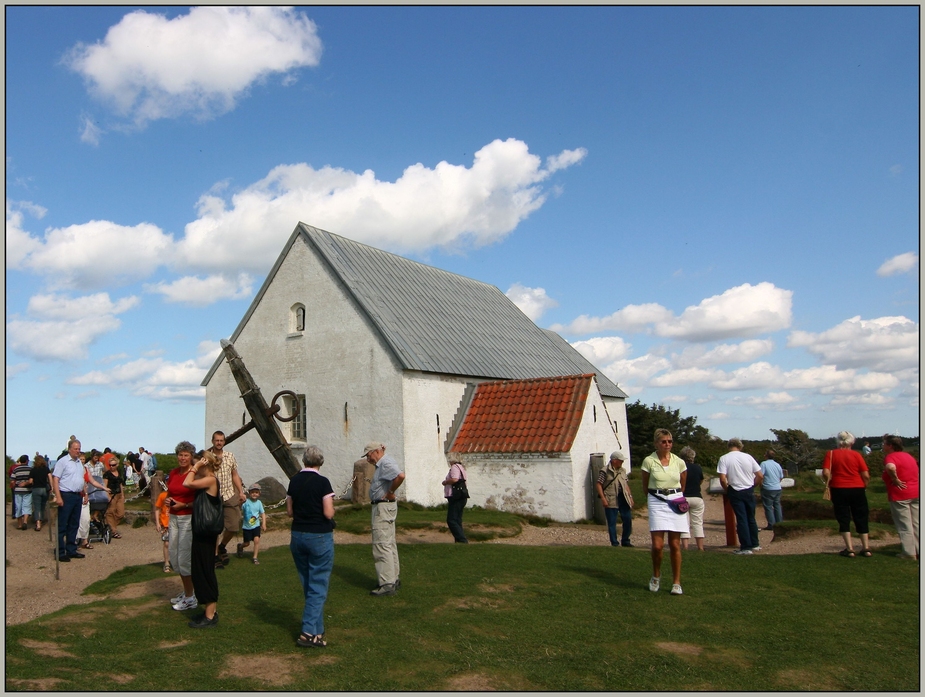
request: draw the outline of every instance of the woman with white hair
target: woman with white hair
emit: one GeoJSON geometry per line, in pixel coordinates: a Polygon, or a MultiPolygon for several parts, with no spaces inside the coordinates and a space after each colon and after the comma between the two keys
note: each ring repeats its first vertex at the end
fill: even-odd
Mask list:
{"type": "Polygon", "coordinates": [[[823,479],[830,490],[834,513],[839,525],[839,530],[845,542],[845,548],[838,554],[848,558],[855,558],[850,528],[850,522],[854,521],[856,531],[862,542],[861,557],[871,557],[872,553],[869,547],[869,509],[866,494],[866,485],[871,481],[867,465],[860,453],[851,449],[856,439],[850,432],[842,431],[836,437],[838,448],[827,453],[823,465],[823,479]]]}

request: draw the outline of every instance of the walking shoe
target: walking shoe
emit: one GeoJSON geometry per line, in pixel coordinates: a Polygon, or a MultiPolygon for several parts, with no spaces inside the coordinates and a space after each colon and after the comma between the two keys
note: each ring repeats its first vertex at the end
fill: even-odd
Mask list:
{"type": "Polygon", "coordinates": [[[239,558],[243,558],[243,551],[244,547],[243,543],[238,543],[236,546],[236,557],[239,558]]]}
{"type": "Polygon", "coordinates": [[[660,587],[660,577],[654,577],[654,576],[650,578],[649,585],[649,590],[653,592],[658,592],[660,587]]]}
{"type": "Polygon", "coordinates": [[[754,551],[759,551],[763,548],[759,545],[753,547],[750,547],[751,551],[756,552],[754,551]]]}
{"type": "Polygon", "coordinates": [[[187,623],[189,627],[198,629],[203,628],[211,628],[217,625],[219,620],[217,610],[211,619],[206,618],[205,613],[187,623]]]}
{"type": "Polygon", "coordinates": [[[220,569],[224,568],[224,565],[221,559],[217,554],[215,557],[214,564],[214,568],[216,569],[220,569]]]}
{"type": "Polygon", "coordinates": [[[400,589],[402,584],[400,578],[398,578],[394,584],[394,587],[396,591],[400,589]]]}
{"type": "Polygon", "coordinates": [[[74,558],[81,559],[85,558],[86,554],[85,556],[84,554],[79,552],[74,552],[76,553],[70,554],[67,556],[70,558],[74,558]]]}
{"type": "Polygon", "coordinates": [[[230,559],[226,547],[221,544],[218,548],[218,555],[223,566],[227,566],[230,562],[230,559]]]}
{"type": "Polygon", "coordinates": [[[253,558],[252,561],[254,565],[259,565],[260,563],[258,559],[257,558],[253,558]]]}
{"type": "Polygon", "coordinates": [[[680,584],[673,584],[670,593],[672,595],[682,595],[683,593],[682,588],[680,584]]]}
{"type": "Polygon", "coordinates": [[[163,572],[166,573],[171,573],[172,570],[169,564],[165,564],[163,567],[163,572]]]}
{"type": "Polygon", "coordinates": [[[191,609],[195,609],[198,605],[198,602],[195,596],[184,598],[184,599],[172,605],[173,609],[177,611],[183,611],[191,609]]]}
{"type": "Polygon", "coordinates": [[[183,600],[187,597],[184,590],[179,595],[172,598],[169,601],[171,605],[178,603],[183,600]]]}
{"type": "Polygon", "coordinates": [[[369,592],[371,596],[391,596],[396,594],[395,584],[385,584],[369,592]]]}
{"type": "Polygon", "coordinates": [[[734,550],[733,554],[740,555],[752,555],[753,553],[751,549],[737,549],[739,550],[734,550]]]}
{"type": "Polygon", "coordinates": [[[631,542],[627,541],[621,543],[623,547],[636,547],[631,542]]]}
{"type": "Polygon", "coordinates": [[[68,556],[64,555],[62,556],[58,556],[58,561],[61,562],[70,562],[71,560],[68,556]]]}

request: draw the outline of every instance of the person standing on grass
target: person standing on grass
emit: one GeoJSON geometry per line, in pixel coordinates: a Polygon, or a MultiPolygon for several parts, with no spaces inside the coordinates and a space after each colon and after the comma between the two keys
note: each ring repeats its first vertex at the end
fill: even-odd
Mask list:
{"type": "MultiPolygon", "coordinates": [[[[213,628],[218,624],[217,603],[219,596],[218,582],[215,571],[214,555],[218,534],[196,533],[197,508],[194,504],[192,516],[191,573],[196,600],[203,606],[204,612],[187,623],[190,628],[213,628]]],[[[196,498],[206,496],[214,506],[221,506],[219,484],[215,472],[222,459],[213,452],[206,451],[187,473],[183,481],[183,487],[194,490],[196,498]]]]}
{"type": "Polygon", "coordinates": [[[120,472],[118,458],[112,457],[109,461],[108,470],[102,476],[111,497],[105,515],[105,521],[110,530],[112,539],[121,539],[121,535],[118,531],[118,526],[124,517],[125,509],[125,496],[124,492],[126,483],[124,474],[120,472]]]}
{"type": "Polygon", "coordinates": [[[316,445],[307,445],[302,458],[303,468],[289,482],[286,501],[287,516],[292,517],[290,550],[303,587],[304,601],[301,632],[296,642],[301,647],[320,648],[326,647],[323,609],[326,601],[334,557],[334,492],[328,479],[319,474],[319,470],[325,461],[322,451],[316,445]]]}
{"type": "Polygon", "coordinates": [[[192,581],[191,560],[192,530],[191,519],[194,491],[182,485],[192,466],[196,448],[188,441],[182,441],[175,448],[178,466],[170,472],[167,479],[168,505],[170,513],[169,524],[169,542],[170,562],[173,570],[179,574],[183,587],[181,594],[170,599],[173,609],[179,611],[196,608],[198,604],[192,581]]]}
{"type": "Polygon", "coordinates": [[[34,460],[34,465],[32,471],[33,486],[32,489],[32,505],[35,523],[35,530],[40,531],[47,515],[47,504],[51,487],[49,478],[51,473],[48,467],[46,459],[41,455],[37,455],[34,460]]]}
{"type": "Polygon", "coordinates": [[[24,530],[28,529],[29,516],[33,514],[32,495],[33,480],[32,475],[32,469],[29,465],[29,459],[28,455],[22,455],[17,463],[10,472],[13,501],[14,516],[18,521],[17,529],[24,530]]]}
{"type": "Polygon", "coordinates": [[[717,470],[722,488],[727,495],[736,519],[736,528],[741,548],[733,553],[741,555],[749,555],[761,549],[758,534],[758,528],[755,516],[756,504],[754,487],[761,484],[763,477],[760,466],[752,456],[742,451],[743,443],[739,438],[731,438],[727,443],[730,451],[718,459],[717,470]]]}
{"type": "Polygon", "coordinates": [[[872,450],[869,444],[869,441],[865,441],[863,446],[861,450],[864,457],[866,457],[870,455],[872,451],[872,450]]]}
{"type": "Polygon", "coordinates": [[[856,439],[849,431],[841,431],[836,438],[838,449],[827,452],[823,464],[823,478],[830,490],[834,514],[839,525],[839,531],[845,541],[845,548],[838,554],[848,558],[855,558],[850,528],[851,521],[854,520],[856,531],[861,539],[862,549],[860,553],[862,557],[871,557],[872,553],[869,546],[869,507],[866,495],[866,487],[870,481],[868,466],[860,453],[851,448],[856,439]]]}
{"type": "Polygon", "coordinates": [[[241,506],[246,498],[242,481],[239,474],[237,464],[233,454],[224,450],[225,440],[225,434],[221,431],[215,431],[212,436],[212,446],[210,450],[220,458],[220,463],[216,472],[223,498],[224,530],[219,539],[215,553],[214,563],[216,568],[223,568],[228,565],[230,560],[227,550],[227,544],[242,528],[242,517],[241,506]]]}
{"type": "Polygon", "coordinates": [[[666,531],[668,535],[673,582],[670,594],[683,595],[680,583],[681,561],[681,534],[689,531],[686,513],[676,513],[667,502],[682,497],[687,478],[686,463],[671,452],[673,441],[672,433],[665,429],[657,429],[654,433],[655,452],[645,458],[641,466],[643,488],[647,491],[653,572],[649,585],[649,590],[657,593],[660,587],[660,575],[666,531]]]}
{"type": "Polygon", "coordinates": [[[901,542],[902,552],[896,556],[907,559],[919,559],[919,466],[914,457],[903,451],[903,441],[899,436],[883,435],[884,469],[882,477],[886,484],[891,513],[901,542]]]}
{"type": "Polygon", "coordinates": [[[385,445],[378,441],[367,444],[364,451],[367,461],[376,467],[370,486],[369,494],[372,512],[371,519],[372,541],[372,549],[378,582],[378,587],[370,591],[370,595],[377,596],[394,595],[401,585],[398,551],[395,535],[395,523],[397,516],[397,505],[395,492],[403,483],[405,476],[394,459],[385,453],[385,445]]]}
{"type": "Polygon", "coordinates": [[[158,495],[155,501],[154,512],[155,528],[163,543],[164,573],[170,573],[172,570],[170,565],[169,550],[169,508],[166,502],[169,493],[165,490],[158,495]]]}
{"type": "Polygon", "coordinates": [[[85,557],[77,548],[77,538],[82,500],[86,496],[83,466],[79,460],[81,441],[71,440],[68,444],[67,453],[56,462],[52,475],[52,486],[56,503],[59,507],[58,520],[58,559],[62,562],[69,561],[74,558],[81,559],[85,557]]]}
{"type": "Polygon", "coordinates": [[[695,461],[696,451],[689,447],[684,447],[678,455],[684,460],[687,466],[687,476],[683,494],[689,505],[688,516],[690,532],[681,534],[682,549],[688,549],[690,537],[694,538],[696,546],[699,551],[705,551],[705,540],[703,524],[705,505],[702,495],[702,484],[704,477],[702,469],[695,461]]]}
{"type": "Polygon", "coordinates": [[[443,481],[445,498],[447,499],[447,525],[456,543],[468,544],[462,525],[463,512],[466,505],[467,496],[454,497],[453,485],[462,480],[464,483],[467,479],[467,475],[462,463],[455,459],[450,461],[449,472],[443,481]]]}
{"type": "Polygon", "coordinates": [[[617,538],[617,518],[618,512],[622,521],[622,546],[627,547],[633,547],[630,538],[632,531],[632,512],[633,500],[624,466],[627,456],[620,450],[611,453],[609,462],[600,472],[596,481],[595,486],[598,495],[603,504],[608,532],[611,546],[620,546],[621,542],[617,538]]]}
{"type": "Polygon", "coordinates": [[[252,561],[254,565],[259,565],[258,558],[261,532],[267,530],[265,508],[260,500],[261,488],[260,483],[253,483],[248,490],[248,498],[242,505],[243,527],[243,543],[238,543],[236,553],[237,558],[243,558],[243,551],[253,540],[254,546],[252,561]]]}
{"type": "Polygon", "coordinates": [[[777,523],[783,522],[783,516],[781,503],[783,470],[780,464],[774,461],[775,451],[768,449],[765,455],[766,459],[759,464],[763,478],[761,482],[761,496],[767,524],[766,530],[772,530],[777,523]]]}

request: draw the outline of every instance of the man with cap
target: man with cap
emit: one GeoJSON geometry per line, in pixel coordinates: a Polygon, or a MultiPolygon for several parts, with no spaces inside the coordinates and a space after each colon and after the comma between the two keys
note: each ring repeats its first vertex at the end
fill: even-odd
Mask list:
{"type": "Polygon", "coordinates": [[[633,501],[626,472],[623,466],[626,456],[621,450],[611,453],[609,463],[600,471],[596,483],[596,489],[604,507],[611,546],[621,546],[617,539],[616,521],[618,512],[622,520],[622,546],[627,547],[633,547],[630,539],[632,528],[632,511],[633,501]]]}
{"type": "Polygon", "coordinates": [[[398,550],[395,535],[395,522],[397,515],[397,505],[395,492],[403,483],[405,476],[394,459],[385,453],[385,445],[378,441],[367,444],[363,451],[368,463],[375,465],[376,469],[371,481],[369,494],[372,510],[371,522],[372,540],[372,550],[379,585],[369,593],[374,596],[394,595],[400,587],[398,550]]]}
{"type": "Polygon", "coordinates": [[[237,543],[236,556],[243,559],[243,551],[253,540],[254,548],[252,561],[255,566],[259,564],[258,557],[261,532],[267,530],[265,509],[260,498],[262,486],[258,483],[254,483],[248,489],[248,497],[242,505],[243,529],[243,543],[237,543]]]}

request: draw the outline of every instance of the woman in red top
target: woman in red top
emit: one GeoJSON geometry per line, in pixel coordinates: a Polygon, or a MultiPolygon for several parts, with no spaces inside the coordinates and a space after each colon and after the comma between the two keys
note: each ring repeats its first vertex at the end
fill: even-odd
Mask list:
{"type": "Polygon", "coordinates": [[[175,610],[184,610],[196,608],[198,604],[196,599],[192,580],[191,561],[192,530],[191,517],[195,491],[186,487],[183,483],[193,463],[193,459],[196,449],[189,441],[181,441],[175,449],[179,466],[169,473],[167,481],[167,503],[170,511],[169,522],[169,550],[171,567],[180,575],[183,586],[181,594],[171,599],[171,604],[175,610]]]}
{"type": "Polygon", "coordinates": [[[823,465],[823,478],[830,489],[834,513],[846,546],[839,554],[851,558],[855,556],[850,529],[851,520],[854,520],[856,531],[861,539],[862,544],[861,557],[872,557],[869,545],[869,510],[866,494],[866,487],[870,480],[868,468],[861,454],[851,449],[856,439],[850,432],[842,431],[837,436],[838,449],[827,452],[823,465]]]}
{"type": "Polygon", "coordinates": [[[882,477],[886,485],[893,520],[900,538],[902,551],[897,557],[911,559],[919,557],[919,466],[915,459],[903,450],[902,440],[899,436],[883,435],[884,469],[882,477]]]}

